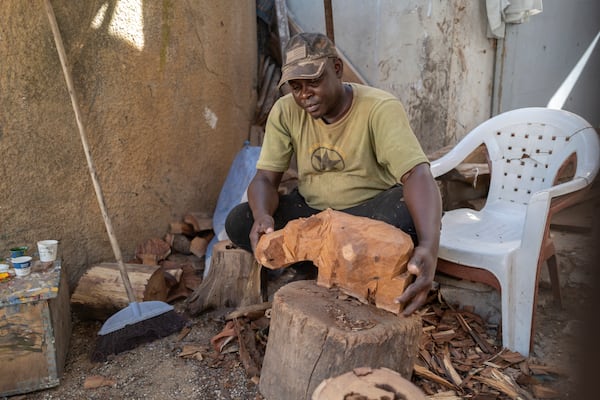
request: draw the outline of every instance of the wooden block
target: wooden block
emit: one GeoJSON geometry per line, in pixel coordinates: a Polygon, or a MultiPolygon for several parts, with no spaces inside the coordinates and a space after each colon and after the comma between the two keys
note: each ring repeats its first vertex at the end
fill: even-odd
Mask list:
{"type": "Polygon", "coordinates": [[[173,234],[179,234],[186,235],[190,236],[194,234],[194,228],[192,225],[185,222],[171,222],[169,232],[173,234]]]}
{"type": "Polygon", "coordinates": [[[190,242],[189,251],[198,257],[202,257],[205,256],[206,252],[210,239],[203,237],[197,236],[199,237],[196,237],[190,242]]]}
{"type": "Polygon", "coordinates": [[[65,274],[61,272],[61,262],[57,259],[51,269],[39,272],[33,272],[25,277],[14,278],[10,281],[5,283],[0,291],[0,373],[0,396],[9,396],[57,386],[63,373],[68,350],[72,326],[69,299],[69,290],[65,274]]]}
{"type": "Polygon", "coordinates": [[[186,255],[191,254],[190,248],[191,244],[191,240],[185,235],[181,234],[174,234],[170,233],[165,236],[165,241],[170,244],[171,248],[176,252],[186,255]]]}
{"type": "Polygon", "coordinates": [[[291,221],[282,229],[262,236],[255,251],[255,257],[263,266],[273,269],[284,267],[299,261],[310,260],[319,268],[317,284],[329,288],[335,286],[364,302],[368,302],[391,312],[397,313],[401,312],[401,305],[394,302],[395,298],[401,295],[413,278],[407,271],[407,264],[413,249],[412,240],[408,234],[397,228],[384,222],[328,209],[308,218],[303,218],[291,221]]]}
{"type": "Polygon", "coordinates": [[[340,291],[319,286],[313,281],[296,281],[284,286],[275,293],[272,305],[269,338],[262,367],[259,388],[265,399],[289,399],[308,400],[319,384],[326,379],[340,375],[352,369],[367,366],[373,368],[385,367],[396,371],[406,379],[410,379],[417,356],[422,326],[421,318],[416,315],[405,318],[357,301],[343,300],[339,298],[340,291]]]}

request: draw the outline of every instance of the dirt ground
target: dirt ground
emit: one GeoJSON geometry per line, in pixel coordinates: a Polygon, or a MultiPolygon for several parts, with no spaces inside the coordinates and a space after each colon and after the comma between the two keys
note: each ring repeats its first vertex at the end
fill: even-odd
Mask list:
{"type": "MultiPolygon", "coordinates": [[[[105,363],[91,363],[89,357],[101,323],[80,321],[75,315],[70,349],[64,374],[58,387],[23,395],[14,396],[10,399],[46,400],[51,399],[72,400],[87,399],[153,399],[256,400],[263,399],[258,390],[257,384],[247,377],[237,352],[218,355],[211,349],[210,339],[222,330],[225,324],[224,317],[229,310],[219,310],[196,317],[190,321],[191,332],[181,340],[176,334],[157,341],[139,346],[133,350],[111,357],[105,363]],[[83,384],[92,378],[105,379],[104,386],[86,389],[83,384]],[[182,349],[186,346],[197,346],[196,357],[182,358],[182,349]]],[[[583,398],[577,395],[581,383],[578,378],[581,373],[581,363],[587,359],[581,344],[587,318],[593,309],[589,307],[592,296],[592,270],[591,253],[594,248],[590,223],[595,208],[583,207],[558,219],[557,226],[553,231],[559,259],[563,299],[562,310],[552,302],[552,292],[547,283],[547,273],[543,276],[540,286],[535,323],[536,327],[535,342],[531,358],[538,363],[562,369],[565,374],[549,380],[546,384],[560,393],[560,399],[583,398]]],[[[181,310],[184,303],[178,303],[175,308],[181,310]]]]}

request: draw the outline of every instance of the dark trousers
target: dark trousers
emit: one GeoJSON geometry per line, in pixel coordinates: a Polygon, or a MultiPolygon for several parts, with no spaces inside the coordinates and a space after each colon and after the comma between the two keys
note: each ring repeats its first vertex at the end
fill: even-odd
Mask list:
{"type": "MultiPolygon", "coordinates": [[[[386,222],[402,230],[410,235],[415,245],[417,244],[417,237],[415,227],[403,197],[403,186],[396,185],[391,188],[379,194],[375,197],[359,205],[339,211],[345,212],[352,215],[365,217],[386,222]]],[[[225,223],[225,230],[230,240],[238,247],[251,251],[249,235],[254,222],[253,216],[248,203],[241,203],[230,211],[225,223]]],[[[310,207],[296,189],[289,194],[280,196],[279,204],[273,216],[275,224],[274,229],[277,230],[281,229],[291,220],[308,217],[322,211],[310,207]]]]}

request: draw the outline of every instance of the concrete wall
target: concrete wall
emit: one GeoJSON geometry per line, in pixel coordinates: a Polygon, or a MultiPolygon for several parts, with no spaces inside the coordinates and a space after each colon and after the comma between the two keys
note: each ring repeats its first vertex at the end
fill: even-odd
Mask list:
{"type": "MultiPolygon", "coordinates": [[[[559,0],[543,0],[543,13],[532,16],[526,24],[507,24],[505,40],[499,42],[498,73],[498,82],[493,113],[529,106],[546,106],[582,58],[600,31],[600,3],[596,0],[572,0],[567,2],[559,0]]],[[[578,73],[574,86],[568,85],[569,89],[565,93],[562,108],[576,113],[587,119],[596,129],[600,127],[600,44],[597,43],[586,62],[582,62],[583,69],[578,73]]]]}
{"type": "MultiPolygon", "coordinates": [[[[453,144],[475,126],[489,117],[491,110],[492,87],[494,68],[495,41],[488,39],[484,2],[461,0],[448,1],[434,0],[333,0],[332,5],[336,43],[370,84],[390,91],[403,102],[411,120],[411,124],[426,152],[434,151],[448,144],[453,144]]],[[[316,31],[325,32],[323,2],[319,0],[287,0],[288,8],[305,31],[316,31]]]]}
{"type": "MultiPolygon", "coordinates": [[[[72,70],[90,146],[110,215],[125,259],[133,258],[136,244],[152,237],[162,237],[172,222],[191,210],[212,211],[231,162],[247,137],[256,98],[256,36],[255,1],[237,1],[234,8],[226,2],[199,1],[88,0],[84,1],[52,0],[72,70]]],[[[0,4],[0,171],[0,253],[15,245],[35,246],[37,239],[60,239],[60,252],[72,285],[92,263],[114,260],[88,170],[73,111],[43,1],[2,0],[0,4]]]]}
{"type": "MultiPolygon", "coordinates": [[[[460,139],[471,129],[491,116],[512,109],[531,106],[546,106],[577,64],[600,31],[600,2],[593,0],[543,0],[543,11],[521,24],[507,24],[505,40],[498,40],[496,53],[496,40],[487,38],[487,18],[484,1],[398,0],[333,0],[334,29],[336,43],[371,85],[389,90],[402,100],[408,111],[412,126],[427,152],[460,139]]],[[[597,44],[562,107],[585,118],[596,127],[600,127],[600,74],[600,44],[597,44]]],[[[305,30],[325,32],[324,6],[321,0],[287,0],[288,8],[305,30]]]]}

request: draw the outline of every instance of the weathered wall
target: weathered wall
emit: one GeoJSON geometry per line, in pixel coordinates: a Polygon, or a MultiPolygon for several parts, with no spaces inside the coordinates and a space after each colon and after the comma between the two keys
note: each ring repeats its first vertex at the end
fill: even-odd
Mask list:
{"type": "MultiPolygon", "coordinates": [[[[441,0],[334,0],[332,3],[336,43],[339,47],[371,85],[390,91],[402,101],[408,113],[414,131],[426,152],[432,152],[463,137],[467,132],[490,116],[494,63],[494,41],[486,38],[487,20],[485,14],[485,2],[462,0],[445,1],[441,0]]],[[[321,0],[287,0],[288,8],[305,31],[325,31],[324,6],[321,0]]]]}
{"type": "Polygon", "coordinates": [[[539,106],[556,108],[557,106],[580,115],[600,130],[600,73],[600,42],[596,43],[588,58],[584,56],[600,32],[600,3],[596,0],[572,0],[567,2],[559,0],[544,0],[542,13],[532,16],[526,24],[507,24],[505,39],[498,42],[500,50],[496,67],[498,84],[493,112],[498,113],[522,107],[539,106]],[[567,79],[572,72],[572,78],[567,79]]]}
{"type": "MultiPolygon", "coordinates": [[[[196,1],[88,0],[84,1],[54,0],[53,5],[70,63],[92,154],[112,221],[125,259],[133,257],[136,245],[149,237],[162,236],[171,222],[191,210],[212,211],[231,162],[247,137],[256,95],[256,33],[254,0],[237,1],[234,8],[228,2],[196,1]]],[[[89,264],[114,259],[87,167],[72,108],[43,1],[4,0],[0,2],[0,170],[2,178],[0,193],[0,251],[4,252],[11,246],[24,244],[34,247],[37,240],[53,238],[60,240],[60,252],[72,285],[89,264]]]]}

